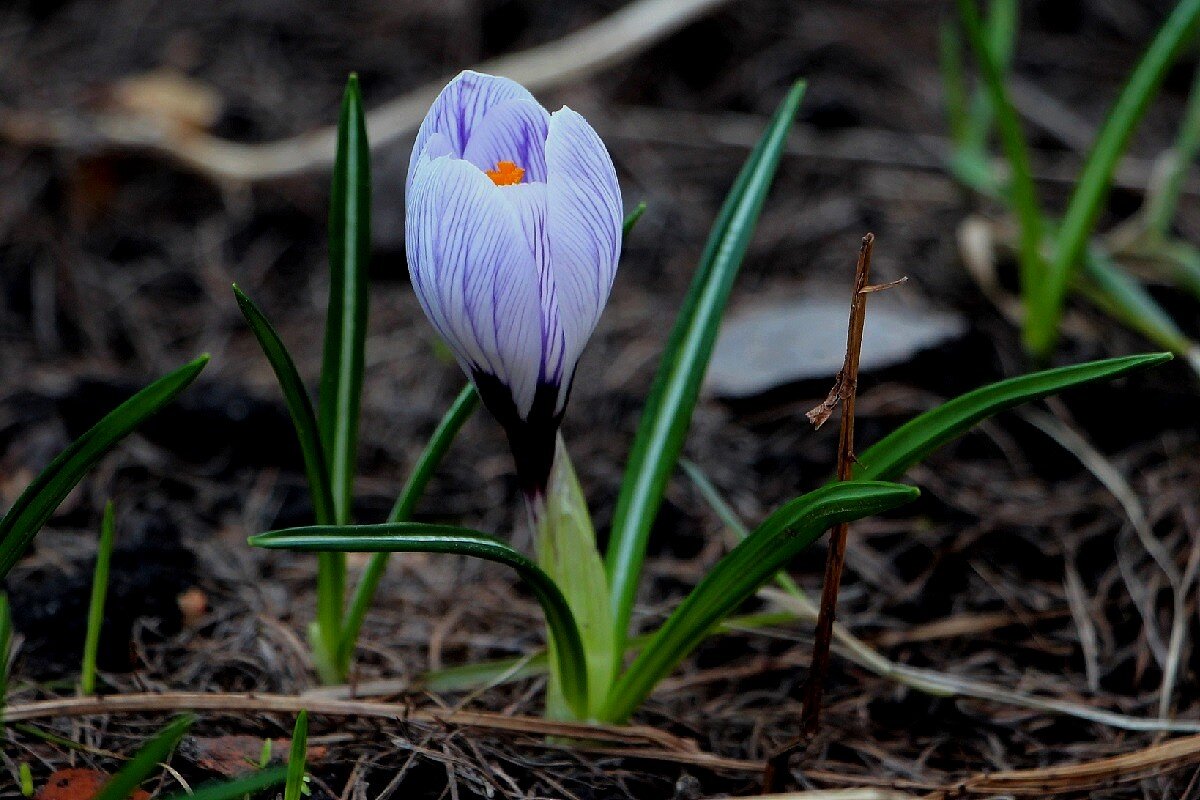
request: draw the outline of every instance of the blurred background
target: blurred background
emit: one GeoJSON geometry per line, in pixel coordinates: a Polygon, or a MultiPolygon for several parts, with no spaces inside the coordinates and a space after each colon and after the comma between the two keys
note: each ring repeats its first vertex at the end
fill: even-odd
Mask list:
{"type": "MultiPolygon", "coordinates": [[[[117,451],[68,501],[8,583],[24,643],[19,671],[41,679],[75,669],[99,510],[112,495],[121,519],[102,668],[158,684],[289,690],[310,680],[296,634],[310,617],[311,560],[246,549],[244,535],[311,519],[299,454],[275,380],[232,300],[236,280],[270,315],[309,381],[317,377],[326,290],[328,167],[294,144],[300,168],[266,178],[225,175],[185,157],[197,136],[244,144],[281,142],[334,123],[347,73],[359,73],[369,111],[486,60],[556,40],[624,7],[618,0],[367,0],[347,5],[318,0],[8,0],[0,10],[0,496],[9,503],[48,457],[136,387],[203,351],[214,357],[197,386],[117,451]],[[177,599],[186,588],[201,592],[204,612],[186,619],[177,599]]],[[[825,478],[834,465],[835,425],[814,433],[801,414],[824,395],[841,359],[850,282],[860,236],[876,233],[874,280],[910,279],[870,305],[865,359],[888,350],[862,377],[859,432],[864,445],[941,398],[1029,368],[1012,328],[962,267],[957,236],[965,218],[994,212],[960,187],[944,168],[949,152],[938,69],[938,23],[951,4],[918,0],[727,0],[587,74],[568,74],[572,50],[548,58],[541,102],[580,110],[604,138],[616,162],[628,209],[643,199],[649,208],[627,245],[609,307],[582,363],[564,431],[601,528],[605,528],[642,399],[718,205],[770,113],[796,78],[810,82],[797,127],[734,293],[728,329],[685,450],[748,521],[825,478]]],[[[926,496],[904,514],[857,525],[843,596],[844,620],[886,640],[894,658],[1013,681],[1032,675],[1051,691],[1096,693],[1130,711],[1150,708],[1162,674],[1145,648],[1161,592],[1115,502],[1073,455],[1022,419],[1004,418],[910,473],[926,496]],[[961,636],[904,637],[903,631],[953,615],[993,615],[961,636]],[[1098,619],[1089,645],[1081,644],[1079,617],[1098,619]]],[[[430,429],[463,383],[459,369],[442,356],[409,286],[403,246],[403,188],[412,134],[372,119],[375,214],[371,304],[357,514],[366,523],[383,518],[430,429]]],[[[1013,83],[1047,205],[1061,210],[1098,123],[1173,4],[1167,0],[1028,0],[1022,3],[1013,83]]],[[[388,675],[533,647],[536,609],[497,569],[416,556],[397,559],[364,638],[364,673],[388,675]]],[[[1130,382],[1070,395],[1053,410],[1122,468],[1142,497],[1158,533],[1184,560],[1197,533],[1196,384],[1176,363],[1130,382]]],[[[900,754],[986,766],[1075,740],[1116,747],[1112,730],[1061,720],[1030,733],[973,717],[970,710],[835,671],[829,716],[845,736],[896,742],[900,754]]],[[[421,507],[420,519],[457,521],[524,541],[515,485],[500,430],[482,413],[467,426],[421,507]]],[[[800,671],[783,669],[738,685],[682,687],[657,697],[648,714],[687,720],[726,752],[752,753],[793,724],[800,671]]],[[[680,477],[660,518],[643,618],[656,615],[720,552],[719,523],[680,477]]],[[[1157,155],[1172,142],[1197,61],[1194,49],[1173,68],[1135,139],[1106,212],[1106,226],[1137,210],[1157,155]]],[[[1072,312],[1059,362],[1154,349],[1090,311],[1072,312]]],[[[689,669],[807,650],[807,629],[797,639],[754,637],[706,650],[689,669]]],[[[1183,239],[1200,240],[1200,183],[1190,177],[1177,226],[1183,239]]],[[[1191,335],[1198,332],[1195,302],[1165,291],[1157,295],[1191,335]]],[[[824,551],[814,549],[796,565],[805,586],[818,585],[824,551]]],[[[1195,704],[1194,660],[1189,650],[1180,714],[1195,704]]],[[[904,770],[859,752],[853,768],[904,770]]]]}

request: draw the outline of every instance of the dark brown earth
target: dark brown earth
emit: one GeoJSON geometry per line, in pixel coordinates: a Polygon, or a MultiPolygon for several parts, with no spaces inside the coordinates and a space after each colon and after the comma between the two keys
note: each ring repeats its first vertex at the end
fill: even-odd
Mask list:
{"type": "MultiPolygon", "coordinates": [[[[196,387],[113,454],[73,493],[6,584],[20,638],[11,701],[73,692],[100,509],[113,497],[120,527],[101,656],[104,690],[305,691],[315,682],[301,641],[313,607],[311,559],[247,549],[246,534],[311,520],[298,451],[273,376],[238,314],[228,284],[237,280],[277,324],[307,379],[316,382],[326,287],[324,232],[328,175],[321,172],[245,186],[215,181],[149,154],[0,145],[0,492],[9,503],[53,453],[138,386],[205,350],[214,357],[196,387]],[[208,612],[184,624],[176,598],[193,586],[207,597],[208,612]]],[[[643,396],[712,218],[754,135],[794,78],[810,81],[795,136],[735,291],[734,308],[823,288],[848,291],[859,236],[876,233],[875,279],[911,278],[903,292],[968,316],[969,335],[904,365],[862,377],[859,440],[866,444],[939,399],[1029,368],[1012,329],[977,290],[958,260],[957,225],[982,207],[948,177],[936,55],[942,3],[740,0],[595,77],[539,94],[548,107],[566,103],[587,115],[613,151],[628,204],[644,198],[650,208],[628,245],[609,308],[582,364],[564,432],[603,533],[643,396]]],[[[839,618],[896,661],[1146,717],[1155,716],[1163,670],[1153,651],[1172,621],[1169,585],[1138,542],[1120,504],[1074,456],[1018,416],[1006,415],[909,473],[924,497],[899,513],[855,525],[839,618]]],[[[598,18],[621,3],[478,0],[362,2],[342,13],[320,0],[143,3],[138,0],[16,1],[0,10],[0,103],[11,110],[94,108],[115,81],[166,65],[214,88],[224,105],[214,131],[237,141],[267,141],[333,122],[346,73],[359,72],[369,107],[484,58],[549,40],[598,18]]],[[[932,791],[976,773],[1089,760],[1149,746],[1159,737],[990,703],[929,698],[834,658],[822,737],[794,766],[797,786],[881,785],[932,791]]],[[[312,767],[320,791],[335,797],[694,797],[755,792],[759,774],[545,747],[528,737],[316,716],[313,735],[330,737],[330,752],[312,767]]],[[[439,357],[406,278],[400,208],[408,141],[377,154],[372,298],[356,517],[382,520],[420,447],[463,379],[439,357]]],[[[1069,131],[1094,129],[1171,2],[1041,0],[1024,3],[1015,72],[1046,96],[1024,107],[1047,203],[1060,208],[1084,153],[1069,131]]],[[[538,608],[500,569],[444,557],[396,557],[360,643],[358,677],[363,680],[526,652],[540,645],[538,608]]],[[[1088,439],[1128,480],[1179,570],[1200,536],[1195,380],[1178,362],[1113,385],[1069,394],[1050,411],[1088,439]]],[[[729,758],[759,761],[795,734],[811,626],[722,636],[703,648],[637,717],[729,758]]],[[[749,521],[824,479],[834,464],[835,426],[813,432],[801,414],[827,391],[824,379],[732,404],[709,399],[698,409],[685,450],[749,521]]],[[[527,540],[502,433],[482,414],[467,425],[421,505],[420,519],[457,522],[527,540]]],[[[57,719],[7,731],[0,768],[0,797],[15,797],[16,764],[29,761],[39,781],[65,764],[111,769],[167,716],[57,719]],[[45,730],[86,744],[72,752],[36,734],[45,730]]],[[[679,475],[658,520],[638,624],[657,620],[722,551],[719,521],[679,475]]],[[[1136,211],[1153,157],[1171,141],[1196,61],[1193,54],[1174,69],[1134,142],[1126,186],[1112,195],[1106,226],[1136,211]]],[[[1055,360],[1065,363],[1153,348],[1084,308],[1055,360]]],[[[471,697],[412,695],[411,702],[537,715],[541,687],[528,681],[471,697]]],[[[1187,638],[1172,710],[1178,719],[1198,719],[1195,586],[1185,602],[1187,638]]],[[[205,715],[193,733],[288,736],[288,715],[205,715]]],[[[1085,796],[1175,798],[1195,779],[1189,765],[1085,796]]],[[[1194,300],[1162,290],[1159,296],[1193,336],[1200,322],[1194,300]]],[[[792,569],[805,588],[818,589],[825,552],[814,547],[792,569]]],[[[1200,239],[1200,203],[1186,197],[1177,232],[1200,239]]],[[[210,778],[183,747],[174,764],[192,782],[210,778]]]]}

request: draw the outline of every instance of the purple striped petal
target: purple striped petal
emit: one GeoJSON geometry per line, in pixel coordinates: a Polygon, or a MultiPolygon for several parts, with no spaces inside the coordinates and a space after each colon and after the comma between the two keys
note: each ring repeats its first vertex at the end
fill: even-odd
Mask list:
{"type": "Polygon", "coordinates": [[[545,184],[533,183],[502,187],[499,193],[517,212],[521,227],[531,249],[538,274],[542,346],[542,362],[540,366],[540,378],[542,382],[558,387],[562,384],[567,370],[573,368],[573,363],[567,363],[565,349],[565,335],[560,318],[553,272],[550,267],[550,246],[546,224],[547,188],[545,184]]]}
{"type": "MultiPolygon", "coordinates": [[[[546,144],[547,176],[547,211],[546,224],[558,310],[564,329],[566,363],[572,371],[598,321],[607,300],[615,274],[621,246],[622,202],[613,162],[600,138],[581,115],[564,106],[552,115],[546,144]]],[[[563,382],[564,397],[570,381],[569,373],[563,382]]]]}
{"type": "Polygon", "coordinates": [[[508,79],[466,70],[450,81],[435,100],[419,128],[410,160],[406,193],[410,190],[418,160],[424,152],[429,139],[435,133],[442,133],[450,144],[451,153],[461,158],[475,128],[494,106],[515,99],[533,101],[533,96],[521,85],[508,79]]]}
{"type": "Polygon", "coordinates": [[[493,107],[475,127],[470,136],[462,157],[483,171],[493,170],[499,161],[511,161],[525,171],[523,182],[546,182],[546,161],[545,148],[550,116],[540,105],[531,100],[510,100],[493,107]]]}
{"type": "Polygon", "coordinates": [[[539,277],[535,257],[516,208],[501,196],[502,189],[471,164],[452,157],[419,160],[411,180],[406,217],[406,248],[412,282],[424,311],[470,375],[478,371],[494,376],[509,388],[518,413],[525,417],[531,408],[538,383],[543,350],[539,277]]]}

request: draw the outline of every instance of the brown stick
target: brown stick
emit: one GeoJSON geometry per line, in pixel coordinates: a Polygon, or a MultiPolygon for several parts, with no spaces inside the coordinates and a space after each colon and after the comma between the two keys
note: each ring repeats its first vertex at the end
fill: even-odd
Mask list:
{"type": "Polygon", "coordinates": [[[534,717],[434,708],[416,708],[410,704],[324,698],[315,696],[248,693],[166,692],[95,696],[74,696],[6,706],[3,710],[4,719],[10,722],[43,718],[173,711],[297,713],[304,709],[315,715],[369,717],[429,724],[435,724],[603,742],[627,746],[649,746],[670,751],[699,752],[696,743],[649,726],[623,726],[552,721],[534,717]]]}
{"type": "MultiPolygon", "coordinates": [[[[764,774],[764,789],[768,792],[778,791],[790,756],[809,742],[818,729],[823,691],[827,673],[837,598],[845,559],[845,551],[849,528],[848,523],[840,523],[832,530],[816,628],[810,673],[804,687],[800,736],[769,759],[764,774]]],[[[855,405],[861,347],[865,318],[871,257],[874,235],[868,232],[862,240],[856,266],[854,286],[850,309],[845,360],[828,398],[806,415],[817,428],[831,416],[834,407],[840,402],[842,410],[837,459],[837,476],[840,481],[851,480],[855,460],[854,449],[855,405]]]]}

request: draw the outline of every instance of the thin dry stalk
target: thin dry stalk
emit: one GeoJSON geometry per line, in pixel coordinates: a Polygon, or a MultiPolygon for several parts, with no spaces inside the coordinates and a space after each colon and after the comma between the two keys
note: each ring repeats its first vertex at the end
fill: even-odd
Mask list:
{"type": "MultiPolygon", "coordinates": [[[[764,784],[768,792],[776,789],[789,757],[814,735],[819,725],[821,704],[828,667],[837,598],[845,561],[845,552],[849,529],[848,523],[839,523],[831,534],[819,611],[816,626],[812,660],[808,677],[803,689],[803,712],[800,737],[770,758],[764,776],[764,784]]],[[[826,400],[805,415],[817,429],[828,420],[839,402],[842,410],[837,457],[837,477],[843,482],[851,479],[855,460],[854,449],[854,406],[856,398],[860,356],[866,309],[874,235],[868,232],[862,239],[856,265],[848,328],[845,361],[826,400]]]]}
{"type": "Polygon", "coordinates": [[[9,722],[44,718],[171,711],[254,712],[298,713],[302,709],[315,715],[370,717],[403,721],[605,742],[617,745],[654,748],[672,752],[698,752],[696,743],[649,726],[621,726],[562,722],[533,717],[455,710],[414,708],[411,704],[328,699],[309,696],[242,693],[163,692],[97,696],[69,697],[8,706],[3,712],[9,722]]]}
{"type": "MultiPolygon", "coordinates": [[[[1120,470],[1082,436],[1057,418],[1044,412],[1029,410],[1021,412],[1021,416],[1077,458],[1080,462],[1113,496],[1121,506],[1144,549],[1165,576],[1171,587],[1172,603],[1172,622],[1167,645],[1161,656],[1156,652],[1163,674],[1159,695],[1158,714],[1163,719],[1168,718],[1186,643],[1188,611],[1186,599],[1196,573],[1196,557],[1190,559],[1185,573],[1181,573],[1172,556],[1154,533],[1141,501],[1120,470]]],[[[1145,614],[1146,628],[1155,626],[1153,614],[1145,614]]]]}
{"type": "MultiPolygon", "coordinates": [[[[808,415],[810,421],[818,428],[831,414],[833,404],[840,400],[842,413],[837,456],[837,476],[839,481],[849,481],[853,478],[855,405],[861,349],[865,320],[871,259],[874,235],[868,232],[862,239],[856,266],[854,288],[851,302],[845,361],[828,398],[808,415]]],[[[844,566],[849,523],[839,523],[831,534],[815,636],[812,663],[803,696],[802,735],[811,736],[819,726],[822,696],[827,673],[837,598],[844,566]]]]}

